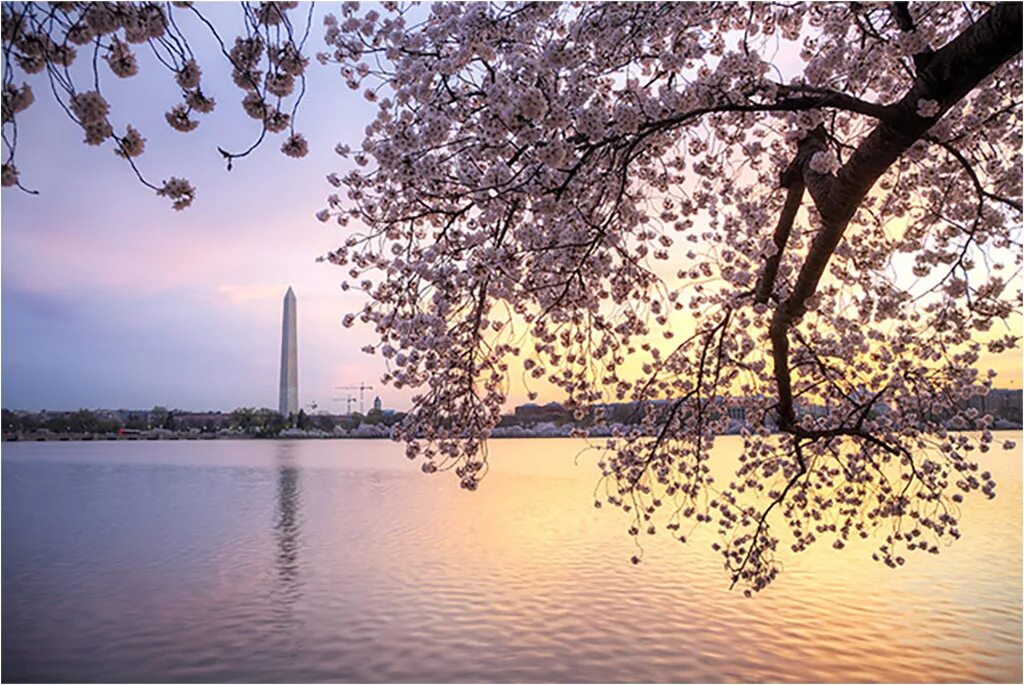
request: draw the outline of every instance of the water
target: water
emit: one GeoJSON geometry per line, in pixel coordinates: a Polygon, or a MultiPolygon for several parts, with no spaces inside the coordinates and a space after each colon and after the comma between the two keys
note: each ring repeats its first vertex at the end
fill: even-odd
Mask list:
{"type": "MultiPolygon", "coordinates": [[[[963,515],[964,538],[941,554],[916,556],[895,572],[869,560],[871,545],[786,556],[786,570],[768,590],[749,600],[730,590],[718,556],[703,543],[683,546],[659,535],[645,540],[644,562],[635,567],[627,561],[636,550],[625,532],[630,523],[621,511],[592,508],[596,455],[576,457],[583,443],[566,440],[504,440],[491,443],[491,471],[478,493],[460,491],[450,476],[424,476],[401,456],[400,447],[384,441],[31,443],[4,444],[2,460],[2,676],[4,681],[1011,681],[1021,682],[1021,462],[1019,454],[999,451],[983,457],[1000,482],[997,500],[969,499],[963,515]]],[[[736,453],[739,440],[725,437],[715,448],[724,456],[736,453]]]]}

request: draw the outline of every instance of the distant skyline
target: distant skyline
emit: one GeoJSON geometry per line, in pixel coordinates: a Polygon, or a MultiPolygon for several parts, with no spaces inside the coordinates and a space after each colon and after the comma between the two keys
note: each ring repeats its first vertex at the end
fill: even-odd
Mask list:
{"type": "MultiPolygon", "coordinates": [[[[278,406],[281,297],[290,284],[302,301],[297,324],[302,333],[298,353],[299,406],[341,412],[345,404],[335,386],[367,383],[387,406],[405,410],[414,391],[381,387],[383,361],[359,351],[375,339],[370,327],[342,328],[340,317],[362,305],[359,293],[341,291],[342,270],[314,259],[341,244],[346,231],[332,223],[322,224],[314,218],[332,189],[323,178],[331,172],[343,173],[353,164],[332,152],[338,141],[357,147],[376,107],[347,87],[335,68],[310,61],[307,91],[295,126],[309,141],[310,155],[298,160],[282,156],[276,136],[227,172],[216,146],[239,149],[254,141],[259,127],[241,110],[240,95],[212,38],[199,27],[188,26],[207,86],[219,105],[192,134],[171,131],[162,114],[178,99],[171,75],[140,50],[140,75],[126,81],[104,77],[104,92],[113,104],[114,126],[134,125],[148,141],[139,165],[151,180],[187,176],[199,190],[193,207],[179,213],[137,181],[128,165],[114,155],[112,146],[92,147],[82,144],[82,132],[53,101],[43,77],[30,78],[37,100],[20,118],[17,162],[23,183],[40,196],[4,189],[2,217],[2,386],[0,404],[11,409],[144,408],[159,405],[204,410],[278,406]]],[[[983,355],[983,365],[999,370],[998,387],[1021,388],[1021,354],[1014,350],[995,357],[983,355]]],[[[317,6],[307,48],[311,53],[321,49],[325,7],[317,6]]],[[[207,13],[226,27],[238,23],[236,5],[206,6],[207,13]]],[[[514,373],[508,406],[527,402],[527,394],[514,373]]],[[[561,400],[541,383],[539,401],[561,400]]],[[[1011,321],[1020,329],[1019,312],[1011,321]]]]}

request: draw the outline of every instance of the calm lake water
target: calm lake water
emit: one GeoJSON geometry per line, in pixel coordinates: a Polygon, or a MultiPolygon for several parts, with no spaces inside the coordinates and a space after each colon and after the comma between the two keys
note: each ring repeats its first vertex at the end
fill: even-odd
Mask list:
{"type": "MultiPolygon", "coordinates": [[[[390,441],[5,443],[2,450],[2,677],[4,681],[936,681],[1022,681],[1021,461],[1019,451],[982,455],[999,482],[996,500],[969,499],[963,514],[964,539],[938,555],[912,556],[905,567],[892,571],[870,560],[871,544],[786,556],[786,570],[770,588],[749,600],[733,590],[708,539],[684,546],[661,535],[646,540],[644,562],[634,568],[626,514],[592,507],[596,453],[579,454],[584,443],[567,440],[496,440],[490,445],[492,470],[477,493],[462,492],[450,475],[424,476],[390,441]]],[[[739,450],[739,438],[723,438],[715,449],[726,459],[739,450]]]]}

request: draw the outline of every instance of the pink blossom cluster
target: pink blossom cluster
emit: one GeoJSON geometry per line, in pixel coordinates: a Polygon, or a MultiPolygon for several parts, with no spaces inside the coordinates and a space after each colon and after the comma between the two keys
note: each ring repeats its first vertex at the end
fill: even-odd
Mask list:
{"type": "Polygon", "coordinates": [[[170,198],[173,202],[172,206],[176,210],[181,210],[191,205],[194,199],[195,193],[194,187],[185,179],[173,177],[163,183],[163,185],[156,191],[158,195],[170,198]]]}

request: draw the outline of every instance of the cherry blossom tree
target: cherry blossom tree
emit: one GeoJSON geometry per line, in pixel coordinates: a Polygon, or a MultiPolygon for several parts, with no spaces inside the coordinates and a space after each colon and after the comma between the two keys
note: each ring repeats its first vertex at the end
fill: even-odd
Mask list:
{"type": "MultiPolygon", "coordinates": [[[[321,63],[339,65],[346,85],[380,107],[360,146],[335,148],[353,163],[327,181],[338,189],[317,217],[346,226],[343,245],[323,258],[346,269],[345,287],[364,291],[366,306],[343,321],[374,326],[380,342],[365,349],[387,360],[385,383],[419,390],[396,436],[427,473],[454,471],[464,489],[476,490],[487,470],[486,445],[516,380],[560,389],[578,420],[602,424],[604,402],[634,402],[641,420],[603,442],[596,502],[623,509],[636,539],[663,531],[685,542],[697,526],[711,528],[731,582],[753,593],[777,577],[780,557],[824,541],[840,549],[856,538],[877,538],[876,560],[896,568],[909,552],[934,553],[959,534],[960,506],[971,493],[994,496],[995,483],[974,456],[993,447],[992,418],[969,407],[970,400],[991,390],[993,375],[978,372],[980,354],[1017,348],[1021,257],[1021,6],[1017,3],[438,3],[417,7],[388,2],[367,9],[348,1],[324,20],[327,49],[315,55],[321,63]],[[711,463],[712,448],[738,406],[747,412],[739,464],[726,474],[711,463]]],[[[10,66],[45,72],[90,143],[111,138],[130,163],[142,137],[131,128],[115,135],[97,84],[83,92],[64,80],[71,42],[106,60],[116,76],[131,76],[130,43],[148,42],[174,54],[169,63],[185,101],[167,117],[174,128],[193,127],[200,79],[174,26],[172,9],[147,3],[44,5],[4,5],[4,186],[20,183],[13,162],[16,116],[32,102],[31,90],[16,84],[10,66]],[[118,17],[95,25],[98,11],[118,17]]],[[[282,3],[245,4],[245,31],[228,50],[247,110],[268,132],[291,129],[279,99],[292,94],[278,79],[300,78],[306,64],[282,3]]],[[[172,184],[155,187],[184,207],[194,192],[172,184]]],[[[305,141],[289,138],[284,152],[305,153],[305,141]]]]}
{"type": "Polygon", "coordinates": [[[684,541],[696,524],[713,527],[731,581],[757,591],[776,577],[783,545],[797,553],[824,539],[837,548],[882,529],[876,560],[902,566],[904,550],[934,553],[958,532],[959,505],[968,492],[994,495],[994,481],[972,459],[974,450],[990,450],[992,419],[965,406],[993,382],[976,371],[983,336],[992,352],[1014,347],[1020,339],[1006,323],[1022,302],[1008,287],[1021,266],[1021,8],[1019,4],[437,3],[419,21],[394,4],[383,14],[346,2],[339,18],[328,17],[326,38],[350,85],[380,105],[350,173],[328,179],[345,193],[331,196],[319,218],[355,226],[342,247],[328,255],[368,297],[364,310],[345,319],[375,326],[392,385],[422,389],[398,435],[427,473],[453,469],[466,489],[475,490],[486,470],[486,439],[499,420],[513,373],[559,387],[580,420],[608,399],[640,403],[643,423],[607,440],[595,507],[608,503],[629,512],[633,537],[665,530],[684,541]],[[741,400],[751,420],[738,470],[719,483],[708,459],[731,405],[741,400]],[[980,436],[948,429],[980,427],[980,436]]]}

